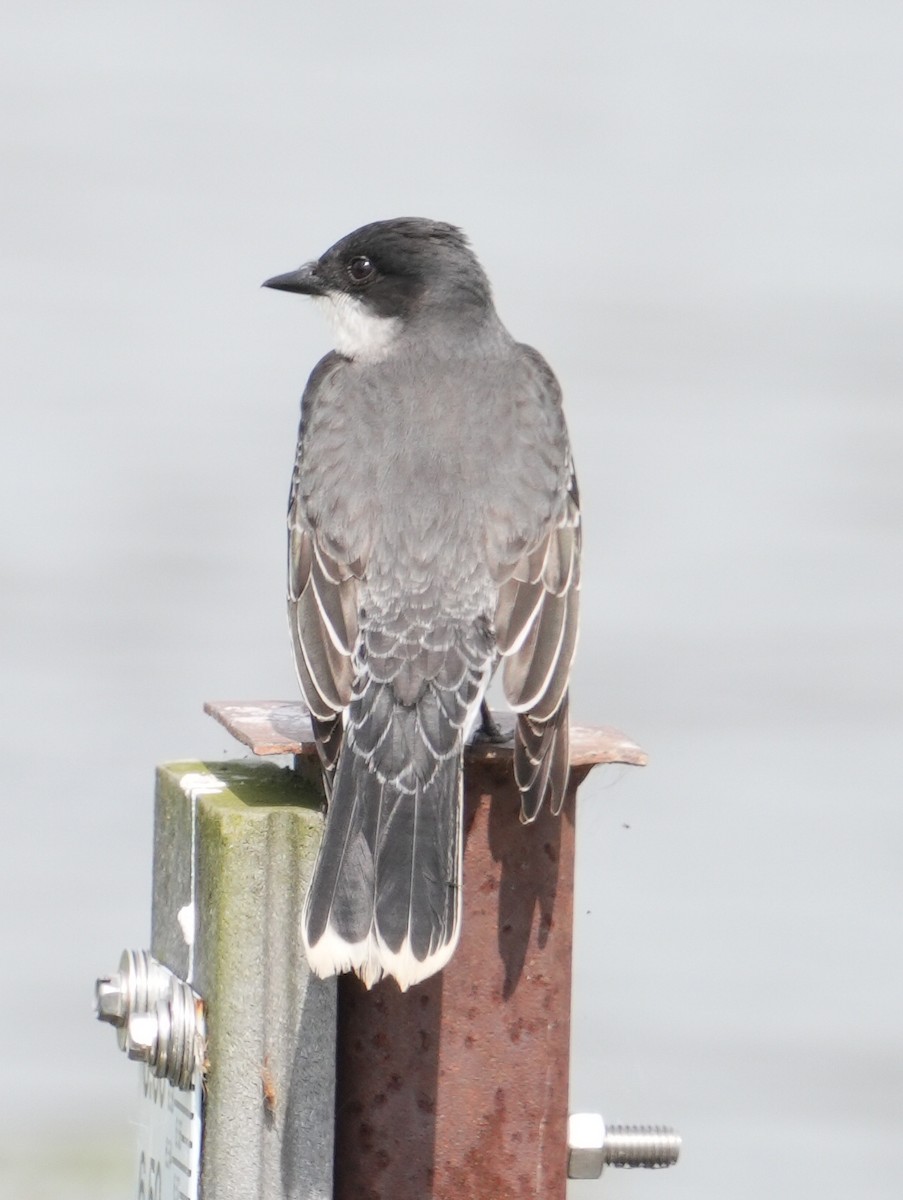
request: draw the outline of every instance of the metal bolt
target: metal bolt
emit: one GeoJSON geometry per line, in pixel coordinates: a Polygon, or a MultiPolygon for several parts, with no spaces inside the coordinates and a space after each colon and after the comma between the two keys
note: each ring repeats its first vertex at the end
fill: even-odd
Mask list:
{"type": "Polygon", "coordinates": [[[118,973],[97,979],[95,987],[95,1011],[98,1019],[114,1025],[117,1029],[120,1048],[126,1050],[126,1028],[130,1013],[151,1011],[158,1001],[170,995],[172,979],[176,976],[146,952],[125,950],[121,955],[118,973]]]}
{"type": "Polygon", "coordinates": [[[150,1013],[135,1012],[129,1015],[126,1028],[127,1032],[125,1048],[128,1058],[150,1064],[156,1060],[159,1037],[159,1024],[156,1012],[150,1013]]]}
{"type": "Polygon", "coordinates": [[[658,1169],[673,1165],[677,1162],[681,1146],[681,1139],[671,1128],[664,1126],[644,1126],[612,1125],[607,1127],[601,1115],[593,1113],[579,1113],[570,1115],[568,1122],[568,1177],[572,1179],[595,1179],[600,1177],[605,1165],[621,1168],[647,1168],[658,1169]]]}
{"type": "Polygon", "coordinates": [[[203,1004],[190,986],[146,952],[123,951],[119,973],[97,979],[95,991],[95,1008],[97,1019],[115,1025],[120,1046],[131,1059],[147,1063],[158,1078],[164,1078],[183,1091],[192,1089],[194,1070],[204,1062],[205,1025],[203,1004]]]}
{"type": "Polygon", "coordinates": [[[95,999],[95,1010],[98,1019],[112,1024],[117,1027],[123,1026],[127,1018],[127,1005],[121,979],[119,975],[99,978],[96,982],[95,999]]]}

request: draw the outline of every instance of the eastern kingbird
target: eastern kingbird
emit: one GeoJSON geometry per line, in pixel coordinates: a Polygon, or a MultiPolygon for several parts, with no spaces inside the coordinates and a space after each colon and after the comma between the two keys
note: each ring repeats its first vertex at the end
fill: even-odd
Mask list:
{"type": "Polygon", "coordinates": [[[501,658],[505,694],[516,714],[514,765],[524,823],[535,819],[547,794],[555,814],[562,808],[569,773],[568,680],[577,635],[580,537],[578,495],[558,382],[541,355],[512,338],[496,314],[487,278],[459,228],[427,219],[403,218],[365,225],[298,270],[267,280],[264,286],[314,296],[332,321],[336,347],[315,366],[302,397],[300,429],[289,502],[288,609],[296,668],[320,753],[329,802],[324,836],[304,909],[303,934],[309,962],[318,975],[354,970],[368,986],[390,974],[403,989],[441,970],[455,950],[461,922],[463,744],[480,715],[484,692],[501,658]]]}

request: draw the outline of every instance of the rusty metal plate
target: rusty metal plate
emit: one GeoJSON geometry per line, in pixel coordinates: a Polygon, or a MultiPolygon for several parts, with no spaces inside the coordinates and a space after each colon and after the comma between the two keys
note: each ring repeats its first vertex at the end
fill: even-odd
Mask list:
{"type": "MultiPolygon", "coordinates": [[[[280,754],[315,755],[316,751],[307,708],[300,702],[261,701],[257,702],[207,701],[203,710],[216,719],[240,742],[260,756],[280,754]]],[[[570,728],[570,760],[572,766],[588,766],[605,763],[622,763],[641,766],[647,763],[647,754],[622,732],[611,727],[587,727],[572,724],[570,728]]],[[[467,759],[480,762],[509,761],[512,755],[511,744],[478,740],[467,748],[467,759]]],[[[514,717],[506,711],[493,714],[504,733],[513,730],[514,717]]]]}

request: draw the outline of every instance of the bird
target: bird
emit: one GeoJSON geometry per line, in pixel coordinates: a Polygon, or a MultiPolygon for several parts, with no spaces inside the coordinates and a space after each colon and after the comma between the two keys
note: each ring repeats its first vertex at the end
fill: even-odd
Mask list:
{"type": "Polygon", "coordinates": [[[562,809],[569,775],[568,682],[577,638],[581,531],[578,491],[559,383],[541,354],[511,336],[496,312],[489,281],[463,232],[453,224],[421,218],[396,218],[363,225],[299,268],[266,280],[263,286],[314,298],[331,322],[334,348],[315,366],[302,395],[300,426],[288,506],[288,614],[296,671],[317,744],[327,800],[325,830],[302,913],[302,936],[310,968],[321,977],[354,971],[368,988],[387,975],[404,990],[443,969],[456,949],[462,924],[463,748],[476,727],[496,734],[484,694],[500,662],[505,696],[515,715],[513,758],[522,822],[534,822],[547,796],[554,814],[562,809]]]}

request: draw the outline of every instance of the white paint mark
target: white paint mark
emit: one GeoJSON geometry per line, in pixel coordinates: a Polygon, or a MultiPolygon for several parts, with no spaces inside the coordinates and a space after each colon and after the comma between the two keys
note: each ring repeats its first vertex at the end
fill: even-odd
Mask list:
{"type": "Polygon", "coordinates": [[[228,784],[209,773],[187,773],[180,779],[180,785],[185,793],[192,801],[196,801],[199,796],[206,795],[215,795],[227,790],[228,784]]]}
{"type": "Polygon", "coordinates": [[[191,902],[180,909],[177,915],[177,919],[181,929],[185,943],[189,947],[193,947],[195,938],[196,922],[196,911],[195,904],[191,902]]]}
{"type": "Polygon", "coordinates": [[[189,957],[186,983],[193,984],[195,935],[196,927],[196,863],[197,803],[200,796],[221,794],[229,785],[211,773],[188,772],[180,780],[180,785],[191,803],[190,889],[190,902],[179,910],[178,919],[183,936],[189,951],[189,957]]]}

